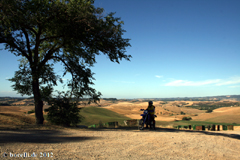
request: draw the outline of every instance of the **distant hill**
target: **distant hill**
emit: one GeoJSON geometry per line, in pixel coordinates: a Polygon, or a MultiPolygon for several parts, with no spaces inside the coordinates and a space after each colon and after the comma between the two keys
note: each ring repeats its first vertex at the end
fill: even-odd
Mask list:
{"type": "Polygon", "coordinates": [[[240,95],[223,95],[221,96],[214,96],[198,97],[182,97],[166,98],[141,98],[141,100],[146,101],[152,100],[157,101],[214,101],[229,100],[233,100],[240,101],[240,95]]]}
{"type": "MultiPolygon", "coordinates": [[[[219,96],[215,96],[197,97],[183,97],[165,98],[144,98],[126,99],[108,98],[101,98],[104,100],[113,102],[117,102],[118,100],[131,101],[137,102],[138,101],[146,102],[150,100],[153,101],[216,101],[229,100],[233,100],[240,101],[240,95],[223,95],[219,96]]],[[[0,105],[4,105],[5,106],[10,105],[14,105],[22,103],[21,105],[34,105],[34,102],[33,97],[26,98],[24,97],[0,97],[0,105]]]]}

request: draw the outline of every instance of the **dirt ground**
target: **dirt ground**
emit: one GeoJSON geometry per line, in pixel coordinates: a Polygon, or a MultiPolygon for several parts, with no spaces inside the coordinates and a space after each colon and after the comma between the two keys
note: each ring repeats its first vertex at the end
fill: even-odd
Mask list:
{"type": "Polygon", "coordinates": [[[76,129],[42,130],[9,130],[0,128],[0,156],[3,156],[4,152],[9,156],[1,159],[23,159],[21,158],[11,158],[9,154],[22,154],[26,151],[30,156],[34,152],[37,154],[35,159],[82,159],[86,160],[93,159],[113,159],[111,160],[120,159],[124,160],[127,159],[171,159],[176,160],[197,159],[210,160],[208,159],[235,160],[240,159],[240,131],[194,131],[159,128],[155,131],[148,130],[140,131],[135,128],[115,129],[100,129],[92,130],[76,129]],[[40,158],[44,153],[52,153],[53,158],[40,158]]]}

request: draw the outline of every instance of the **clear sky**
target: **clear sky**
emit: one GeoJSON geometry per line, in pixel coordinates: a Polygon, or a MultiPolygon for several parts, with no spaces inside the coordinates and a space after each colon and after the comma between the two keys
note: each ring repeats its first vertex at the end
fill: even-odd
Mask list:
{"type": "MultiPolygon", "coordinates": [[[[105,13],[116,12],[115,16],[120,18],[125,22],[123,27],[126,31],[123,37],[130,38],[132,47],[127,48],[126,54],[132,55],[131,62],[124,60],[119,64],[111,62],[104,54],[96,57],[97,62],[92,69],[95,74],[94,88],[103,94],[102,98],[150,98],[183,97],[210,96],[240,94],[240,0],[137,0],[95,0],[95,7],[104,7],[105,13]]],[[[11,89],[11,83],[5,79],[13,77],[14,71],[18,70],[19,58],[6,51],[0,51],[0,96],[21,96],[11,89]]],[[[61,73],[61,69],[57,64],[55,72],[61,73]]],[[[56,89],[63,89],[59,85],[56,89]]]]}

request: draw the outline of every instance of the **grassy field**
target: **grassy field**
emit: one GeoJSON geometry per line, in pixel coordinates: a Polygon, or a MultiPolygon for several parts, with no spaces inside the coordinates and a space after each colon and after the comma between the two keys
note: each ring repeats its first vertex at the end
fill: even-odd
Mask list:
{"type": "Polygon", "coordinates": [[[80,113],[84,118],[85,116],[84,120],[80,123],[77,125],[84,125],[88,126],[94,124],[98,124],[100,122],[104,123],[109,122],[118,121],[119,124],[123,124],[124,119],[125,120],[129,120],[131,118],[126,117],[115,112],[111,111],[107,109],[96,107],[86,107],[82,109],[80,113]]]}

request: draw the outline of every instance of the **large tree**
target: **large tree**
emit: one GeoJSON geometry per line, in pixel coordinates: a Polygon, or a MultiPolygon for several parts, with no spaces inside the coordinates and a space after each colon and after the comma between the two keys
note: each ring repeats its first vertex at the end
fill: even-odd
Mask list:
{"type": "Polygon", "coordinates": [[[5,44],[5,49],[20,57],[21,61],[18,71],[15,72],[15,76],[10,80],[14,82],[13,89],[24,95],[34,95],[36,119],[36,124],[43,124],[43,100],[52,93],[53,86],[57,85],[57,81],[61,80],[60,76],[55,74],[53,70],[54,64],[60,62],[64,67],[63,77],[66,73],[70,73],[72,77],[68,84],[71,94],[78,97],[89,96],[94,99],[101,94],[91,87],[94,79],[90,68],[95,62],[95,56],[101,53],[107,55],[112,62],[118,62],[123,59],[130,60],[131,56],[125,54],[126,47],[130,46],[129,40],[122,37],[124,31],[122,27],[123,22],[118,18],[114,17],[114,13],[103,15],[103,8],[98,8],[94,7],[94,0],[0,0],[0,43],[5,44]]]}

